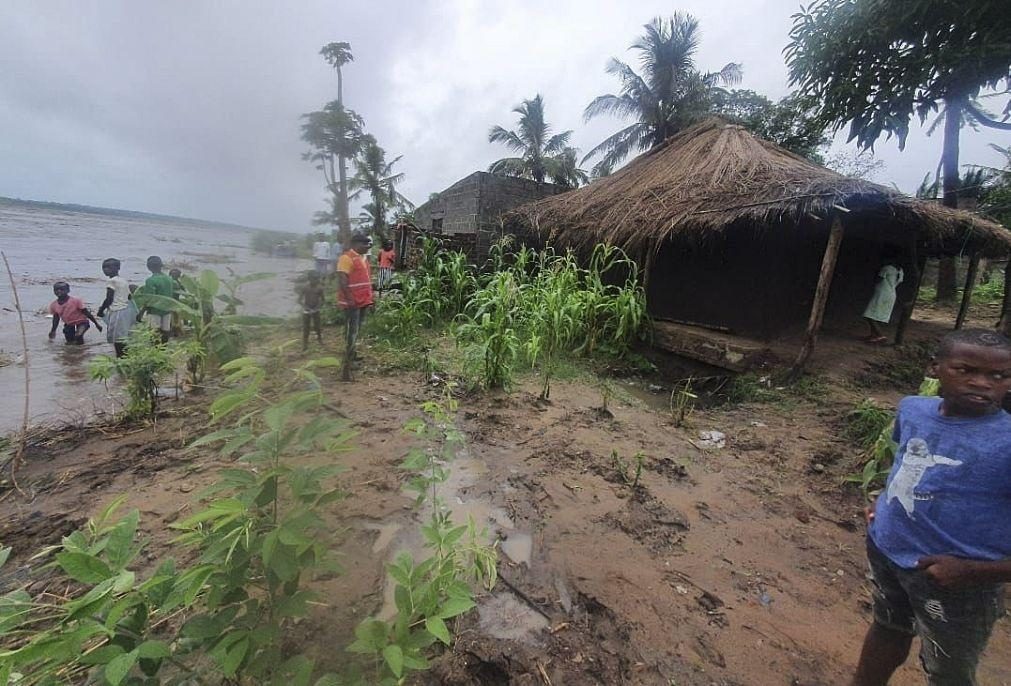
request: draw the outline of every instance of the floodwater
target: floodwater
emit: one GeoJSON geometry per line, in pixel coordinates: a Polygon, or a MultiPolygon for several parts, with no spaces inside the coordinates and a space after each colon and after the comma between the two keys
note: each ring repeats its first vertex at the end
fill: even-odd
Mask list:
{"type": "MultiPolygon", "coordinates": [[[[0,206],[0,247],[9,259],[25,317],[30,377],[30,423],[79,423],[103,412],[115,411],[121,404],[119,393],[88,377],[88,361],[97,354],[112,354],[112,347],[94,327],[87,333],[85,346],[65,346],[60,330],[55,341],[47,339],[51,323],[47,307],[53,299],[52,282],[63,279],[71,285],[71,294],[82,298],[94,313],[105,297],[105,282],[100,263],[109,256],[123,261],[121,273],[131,284],[142,284],[149,274],[144,264],[148,255],[159,254],[168,266],[179,266],[187,275],[211,268],[227,279],[230,268],[235,274],[274,273],[273,278],[244,285],[238,295],[246,303],[240,313],[279,316],[294,315],[296,307],[292,281],[298,271],[309,267],[308,261],[291,258],[275,258],[254,254],[249,248],[252,230],[209,224],[144,219],[20,206],[0,206]]],[[[0,436],[21,427],[25,389],[22,344],[13,294],[5,270],[0,271],[0,436]]]]}

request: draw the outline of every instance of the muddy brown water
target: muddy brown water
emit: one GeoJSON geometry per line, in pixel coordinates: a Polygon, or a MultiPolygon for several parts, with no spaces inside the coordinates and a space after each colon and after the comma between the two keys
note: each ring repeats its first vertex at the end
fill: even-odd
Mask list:
{"type": "MultiPolygon", "coordinates": [[[[118,392],[88,378],[88,363],[95,355],[112,353],[112,346],[105,341],[105,334],[90,329],[84,347],[65,346],[60,335],[52,342],[47,337],[51,321],[46,308],[53,299],[52,283],[60,279],[70,282],[72,294],[82,298],[94,312],[106,295],[101,261],[109,256],[123,261],[121,274],[132,284],[142,284],[149,274],[145,266],[147,256],[157,254],[167,263],[181,264],[184,272],[192,275],[209,268],[227,278],[229,268],[237,274],[272,272],[274,277],[242,286],[239,296],[246,304],[241,313],[280,316],[293,315],[295,307],[292,279],[298,271],[309,267],[309,262],[295,258],[273,258],[253,253],[249,248],[252,230],[218,225],[154,220],[17,206],[0,206],[0,247],[8,257],[25,314],[31,379],[30,394],[30,423],[80,423],[100,413],[114,411],[122,404],[118,392]]],[[[21,426],[24,397],[24,358],[13,294],[5,271],[0,276],[0,436],[21,426]]]]}

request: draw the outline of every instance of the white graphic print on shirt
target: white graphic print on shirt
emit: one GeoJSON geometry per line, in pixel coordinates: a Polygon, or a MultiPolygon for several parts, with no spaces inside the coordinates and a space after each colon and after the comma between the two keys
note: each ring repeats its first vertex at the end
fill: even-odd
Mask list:
{"type": "Polygon", "coordinates": [[[927,469],[938,465],[953,466],[960,466],[963,462],[931,453],[925,440],[918,438],[912,438],[907,443],[901,466],[894,476],[887,489],[886,502],[888,503],[897,498],[910,518],[914,518],[915,500],[915,491],[927,469]]]}

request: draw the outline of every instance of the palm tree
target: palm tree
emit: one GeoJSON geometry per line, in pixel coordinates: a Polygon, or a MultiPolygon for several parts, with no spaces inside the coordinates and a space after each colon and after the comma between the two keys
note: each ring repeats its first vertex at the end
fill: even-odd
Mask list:
{"type": "Polygon", "coordinates": [[[360,153],[355,159],[356,175],[350,180],[351,198],[357,198],[366,191],[372,201],[362,209],[371,216],[373,232],[382,240],[386,239],[387,215],[389,211],[405,208],[413,208],[413,204],[395,188],[404,178],[403,172],[393,172],[393,166],[402,159],[400,155],[387,163],[386,153],[378,144],[374,136],[367,133],[363,138],[360,153]]]}
{"type": "Polygon", "coordinates": [[[331,217],[332,221],[320,223],[332,223],[340,228],[342,243],[347,241],[350,229],[348,214],[346,174],[341,166],[344,160],[354,156],[360,148],[364,123],[359,115],[333,100],[321,110],[303,115],[302,138],[310,147],[310,151],[304,154],[302,158],[316,163],[316,167],[323,173],[327,190],[332,194],[331,207],[329,211],[317,213],[315,222],[325,215],[331,217]]]}
{"type": "MultiPolygon", "coordinates": [[[[320,54],[337,71],[337,104],[343,110],[343,82],[342,67],[354,60],[350,44],[346,42],[333,42],[326,45],[320,50],[320,54]]],[[[339,225],[342,241],[347,241],[350,234],[350,224],[348,204],[348,191],[346,161],[349,156],[342,153],[338,155],[338,188],[340,203],[339,225]]]]}
{"type": "Polygon", "coordinates": [[[643,151],[658,145],[671,136],[701,119],[712,110],[713,96],[721,86],[738,84],[742,73],[740,64],[731,62],[716,72],[703,73],[696,68],[694,60],[700,37],[698,21],[689,14],[677,12],[670,19],[656,18],[644,26],[646,32],[629,48],[638,52],[641,74],[624,62],[614,58],[607,63],[606,72],[618,76],[621,86],[620,95],[608,94],[596,97],[583,112],[586,122],[602,114],[636,118],[635,122],[607,138],[584,157],[583,162],[595,156],[602,156],[594,170],[612,169],[634,151],[643,151]]]}
{"type": "Polygon", "coordinates": [[[575,151],[567,145],[573,131],[566,131],[552,135],[550,125],[545,121],[544,102],[542,96],[538,94],[532,99],[525,100],[511,111],[519,115],[518,129],[514,132],[497,125],[490,129],[488,138],[490,143],[502,143],[520,156],[500,159],[488,166],[491,173],[532,179],[538,183],[543,183],[547,177],[562,178],[566,176],[562,171],[567,151],[573,150],[573,170],[575,151]]]}
{"type": "Polygon", "coordinates": [[[567,147],[553,159],[549,175],[552,183],[565,188],[576,188],[589,182],[589,176],[586,171],[578,167],[578,149],[567,147]]]}

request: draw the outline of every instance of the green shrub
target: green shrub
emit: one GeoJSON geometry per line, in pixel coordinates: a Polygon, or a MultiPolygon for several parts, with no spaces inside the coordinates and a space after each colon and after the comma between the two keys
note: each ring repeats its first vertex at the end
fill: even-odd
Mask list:
{"type": "Polygon", "coordinates": [[[157,410],[158,389],[163,380],[173,373],[181,357],[188,351],[184,348],[163,345],[159,333],[147,325],[138,325],[132,329],[127,339],[126,353],[120,358],[103,355],[95,357],[89,365],[91,378],[107,382],[117,375],[124,379],[127,398],[126,414],[129,418],[138,419],[153,417],[157,410]]]}

